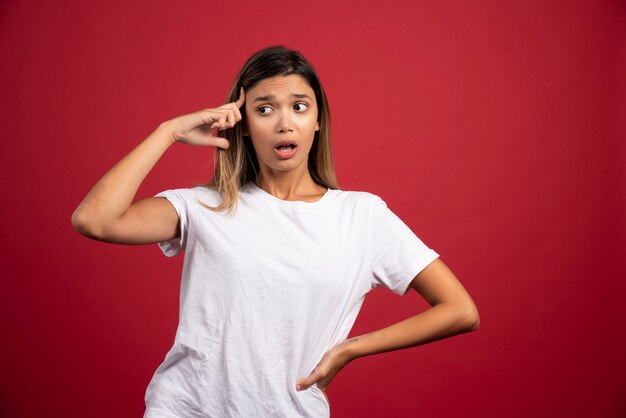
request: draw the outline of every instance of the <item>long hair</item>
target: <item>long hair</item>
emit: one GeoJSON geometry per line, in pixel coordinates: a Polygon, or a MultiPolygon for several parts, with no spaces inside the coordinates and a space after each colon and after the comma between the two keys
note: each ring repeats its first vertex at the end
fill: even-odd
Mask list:
{"type": "MultiPolygon", "coordinates": [[[[329,189],[338,189],[332,155],[330,136],[330,114],[327,99],[321,83],[311,64],[297,51],[281,46],[272,46],[259,51],[250,57],[243,66],[230,89],[226,99],[226,103],[234,102],[238,99],[241,86],[247,91],[264,79],[276,76],[299,75],[304,78],[315,93],[318,109],[319,131],[315,132],[312,146],[308,159],[308,169],[314,182],[329,189]]],[[[237,206],[239,188],[250,181],[254,181],[259,170],[259,164],[250,137],[242,134],[247,123],[245,109],[241,109],[242,120],[233,127],[219,132],[218,136],[225,138],[230,142],[227,149],[216,148],[214,173],[208,187],[219,191],[223,197],[222,203],[215,207],[207,206],[210,210],[234,212],[237,206]]]]}

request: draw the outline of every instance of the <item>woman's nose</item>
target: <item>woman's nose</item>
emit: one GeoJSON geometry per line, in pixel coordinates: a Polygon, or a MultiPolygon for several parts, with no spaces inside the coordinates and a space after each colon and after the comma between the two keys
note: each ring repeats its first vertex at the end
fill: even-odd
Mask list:
{"type": "Polygon", "coordinates": [[[292,117],[290,113],[285,111],[281,111],[278,118],[277,125],[277,131],[280,133],[293,131],[293,124],[292,117]]]}

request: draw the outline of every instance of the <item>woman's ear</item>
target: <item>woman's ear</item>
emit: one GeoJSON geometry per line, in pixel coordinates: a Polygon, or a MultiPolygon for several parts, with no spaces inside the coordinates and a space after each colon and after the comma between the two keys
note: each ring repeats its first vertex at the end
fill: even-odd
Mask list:
{"type": "Polygon", "coordinates": [[[316,121],[315,131],[319,131],[320,127],[319,128],[319,123],[320,122],[316,121]]]}

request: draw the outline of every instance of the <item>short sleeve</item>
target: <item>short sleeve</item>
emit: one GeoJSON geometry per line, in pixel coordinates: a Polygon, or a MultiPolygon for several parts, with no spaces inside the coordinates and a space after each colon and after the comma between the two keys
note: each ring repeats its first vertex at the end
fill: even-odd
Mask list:
{"type": "Polygon", "coordinates": [[[436,252],[424,244],[402,220],[389,209],[384,201],[377,197],[373,205],[371,217],[372,223],[370,241],[372,280],[372,287],[384,286],[401,296],[407,293],[408,287],[415,276],[439,256],[436,252]]]}
{"type": "Polygon", "coordinates": [[[172,257],[178,254],[185,249],[188,231],[188,206],[187,201],[190,190],[188,189],[176,189],[172,190],[168,190],[157,194],[155,197],[164,197],[173,205],[179,217],[181,237],[157,243],[166,256],[172,257]]]}

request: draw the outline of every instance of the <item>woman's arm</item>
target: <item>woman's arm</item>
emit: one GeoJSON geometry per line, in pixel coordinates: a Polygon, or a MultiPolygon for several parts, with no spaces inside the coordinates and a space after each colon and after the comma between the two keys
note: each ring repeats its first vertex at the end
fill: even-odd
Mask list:
{"type": "Polygon", "coordinates": [[[163,198],[149,198],[133,202],[136,192],[146,176],[165,152],[175,141],[167,124],[164,123],[114,166],[98,181],[72,214],[72,224],[77,231],[90,238],[114,243],[135,244],[154,242],[170,239],[178,234],[178,216],[172,205],[163,198]]]}
{"type": "Polygon", "coordinates": [[[435,341],[477,329],[480,322],[477,308],[470,296],[449,268],[440,259],[436,259],[413,279],[410,286],[419,293],[432,306],[428,310],[412,317],[380,330],[350,339],[345,342],[342,349],[350,360],[360,357],[395,350],[412,347],[435,341]]]}
{"type": "Polygon", "coordinates": [[[214,109],[206,109],[187,115],[181,116],[163,123],[149,136],[113,167],[97,182],[72,215],[72,224],[77,231],[90,238],[109,242],[127,244],[144,244],[158,242],[174,238],[180,234],[178,216],[173,206],[164,198],[146,198],[133,202],[136,192],[146,176],[169,147],[175,142],[181,142],[193,145],[228,147],[228,140],[213,136],[214,129],[224,129],[233,127],[242,118],[239,109],[245,101],[245,95],[242,88],[240,98],[236,101],[214,109]]]}
{"type": "Polygon", "coordinates": [[[410,286],[423,296],[432,307],[424,312],[380,330],[349,339],[337,345],[326,353],[312,374],[298,382],[301,391],[316,382],[320,389],[325,389],[340,369],[356,358],[389,351],[413,347],[477,329],[480,322],[477,308],[470,296],[452,272],[440,259],[436,259],[416,276],[410,286]]]}

